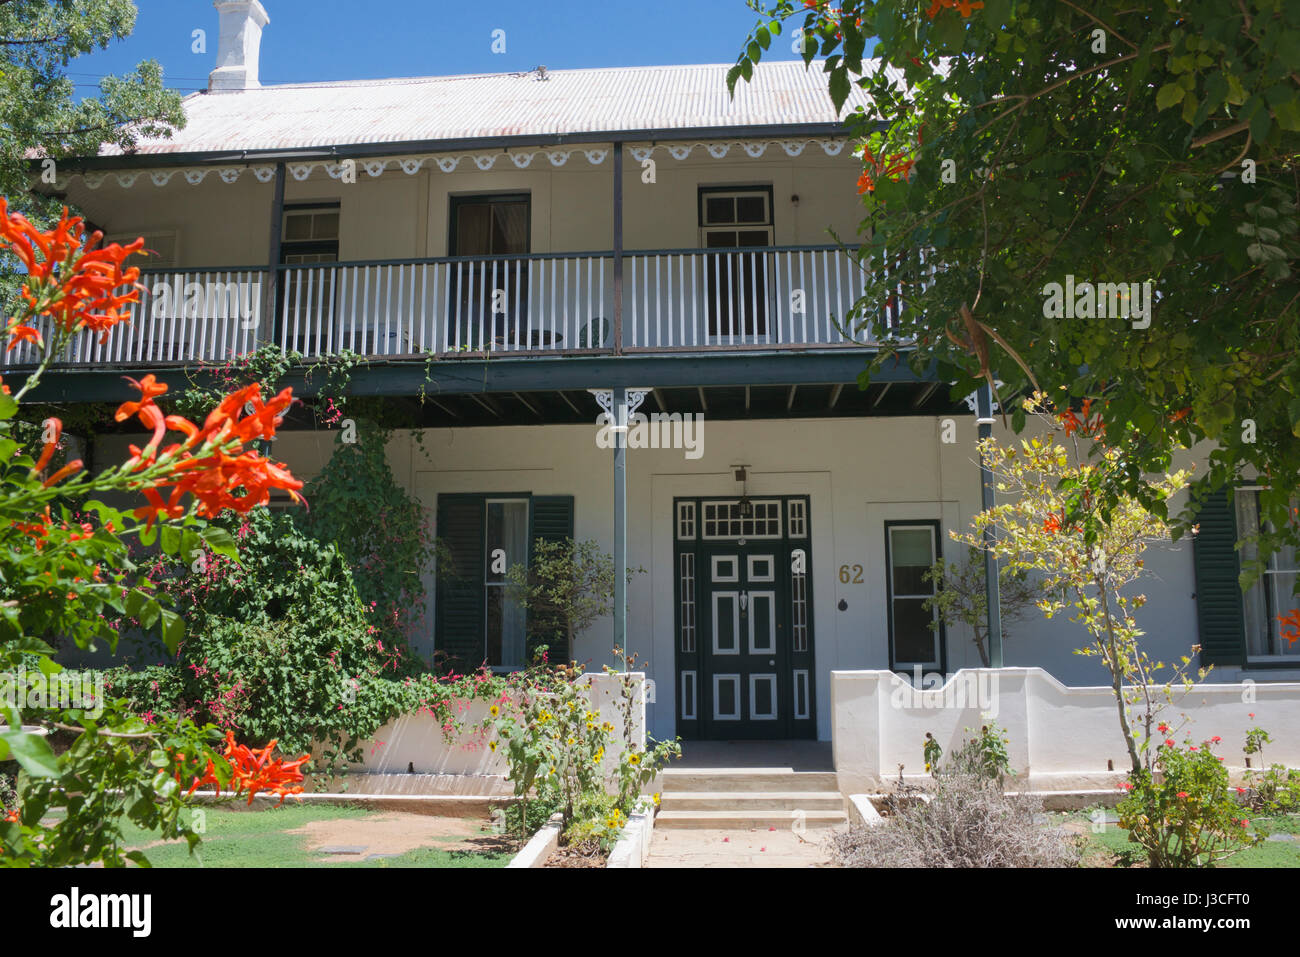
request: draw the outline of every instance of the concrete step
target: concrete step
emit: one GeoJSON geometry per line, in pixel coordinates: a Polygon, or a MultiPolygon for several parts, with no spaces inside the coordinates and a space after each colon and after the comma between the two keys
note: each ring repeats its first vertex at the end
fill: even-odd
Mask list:
{"type": "Polygon", "coordinates": [[[837,791],[725,791],[717,792],[695,791],[666,791],[661,794],[661,809],[677,811],[706,810],[770,810],[789,811],[798,809],[805,810],[826,810],[843,811],[845,807],[843,796],[837,791]]]}
{"type": "Polygon", "coordinates": [[[659,789],[664,792],[744,792],[748,791],[771,792],[819,792],[838,791],[838,780],[835,772],[797,772],[787,768],[697,769],[670,769],[664,769],[659,778],[659,789]]]}
{"type": "Polygon", "coordinates": [[[848,818],[843,810],[810,810],[797,812],[777,810],[665,810],[661,809],[655,820],[655,828],[682,829],[757,829],[775,828],[783,830],[788,829],[798,822],[809,828],[825,828],[845,824],[848,818]]]}

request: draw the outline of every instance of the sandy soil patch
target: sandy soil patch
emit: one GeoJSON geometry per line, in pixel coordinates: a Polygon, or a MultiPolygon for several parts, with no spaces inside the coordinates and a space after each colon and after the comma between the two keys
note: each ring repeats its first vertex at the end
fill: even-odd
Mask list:
{"type": "Polygon", "coordinates": [[[347,860],[377,854],[399,854],[420,848],[434,846],[447,850],[488,850],[507,847],[501,838],[485,832],[486,822],[469,819],[436,817],[402,812],[389,812],[365,817],[314,821],[284,833],[305,835],[307,847],[313,851],[332,846],[365,846],[366,850],[360,855],[330,855],[336,860],[347,860]]]}

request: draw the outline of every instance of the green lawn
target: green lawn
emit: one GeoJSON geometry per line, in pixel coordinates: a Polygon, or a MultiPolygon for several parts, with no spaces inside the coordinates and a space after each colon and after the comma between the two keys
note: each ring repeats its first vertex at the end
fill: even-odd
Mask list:
{"type": "MultiPolygon", "coordinates": [[[[281,808],[258,811],[241,811],[218,808],[206,808],[206,834],[192,856],[184,842],[157,843],[158,833],[126,827],[126,841],[132,849],[142,849],[154,867],[206,867],[229,868],[252,867],[420,867],[424,868],[505,867],[512,853],[498,848],[484,834],[484,849],[464,849],[465,837],[428,840],[425,845],[391,857],[367,859],[368,855],[332,855],[309,849],[309,835],[287,832],[317,822],[377,819],[385,814],[357,808],[298,805],[287,805],[281,808]]],[[[342,836],[332,844],[358,846],[366,842],[342,836]]]]}
{"type": "MultiPolygon", "coordinates": [[[[1115,824],[1109,822],[1101,833],[1094,833],[1090,825],[1092,811],[1051,815],[1053,823],[1072,822],[1088,825],[1086,833],[1085,863],[1097,863],[1102,851],[1114,856],[1114,866],[1145,865],[1145,856],[1137,845],[1129,841],[1127,832],[1115,824]]],[[[1300,868],[1300,839],[1288,841],[1266,841],[1224,860],[1215,866],[1233,868],[1300,868]]],[[[1251,818],[1251,828],[1262,834],[1280,833],[1300,836],[1300,815],[1262,816],[1251,818]]]]}

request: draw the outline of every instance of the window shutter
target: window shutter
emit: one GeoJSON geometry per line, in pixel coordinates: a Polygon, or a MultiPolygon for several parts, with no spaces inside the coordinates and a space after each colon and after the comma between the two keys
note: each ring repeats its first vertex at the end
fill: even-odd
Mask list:
{"type": "Polygon", "coordinates": [[[452,568],[438,571],[435,625],[435,649],[447,655],[447,664],[462,672],[477,668],[484,660],[485,602],[483,537],[484,499],[481,495],[439,495],[437,514],[437,535],[449,550],[452,568]]]}
{"type": "MultiPolygon", "coordinates": [[[[529,556],[530,566],[535,558],[536,543],[539,539],[548,543],[561,542],[574,536],[574,496],[534,496],[532,500],[532,511],[529,556]]],[[[530,613],[528,629],[528,656],[531,664],[535,648],[543,644],[548,645],[548,658],[551,663],[568,662],[571,654],[566,637],[540,630],[535,631],[533,617],[530,613]]]]}
{"type": "Polygon", "coordinates": [[[1228,489],[1217,491],[1204,501],[1197,518],[1199,529],[1193,544],[1198,622],[1202,664],[1245,665],[1245,637],[1243,597],[1239,582],[1238,529],[1228,489]]]}

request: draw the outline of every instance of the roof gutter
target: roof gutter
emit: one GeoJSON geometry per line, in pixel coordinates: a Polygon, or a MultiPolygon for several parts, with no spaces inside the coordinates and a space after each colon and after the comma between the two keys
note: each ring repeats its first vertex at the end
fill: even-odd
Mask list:
{"type": "MultiPolygon", "coordinates": [[[[263,150],[133,154],[113,156],[69,158],[60,161],[60,167],[77,171],[154,168],[206,165],[233,165],[330,158],[368,158],[400,155],[470,150],[576,146],[617,142],[677,142],[695,139],[757,139],[796,137],[845,136],[848,131],[843,122],[756,125],[661,129],[637,129],[561,134],[546,134],[509,137],[484,137],[363,144],[342,144],[311,149],[299,147],[263,150]]],[[[32,159],[28,166],[39,171],[42,159],[32,159]]]]}

